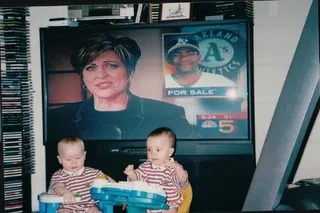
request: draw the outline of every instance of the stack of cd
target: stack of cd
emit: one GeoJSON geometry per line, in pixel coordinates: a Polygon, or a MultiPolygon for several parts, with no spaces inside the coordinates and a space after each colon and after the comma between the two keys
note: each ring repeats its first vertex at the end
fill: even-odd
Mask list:
{"type": "Polygon", "coordinates": [[[155,4],[151,3],[150,5],[149,3],[149,23],[155,23],[159,22],[160,18],[160,4],[155,4]]]}
{"type": "Polygon", "coordinates": [[[253,22],[254,16],[253,0],[247,0],[245,1],[218,1],[207,3],[195,3],[193,9],[193,20],[199,21],[208,20],[215,20],[238,19],[251,19],[253,22]]]}
{"type": "Polygon", "coordinates": [[[1,107],[0,113],[1,117],[0,134],[2,143],[0,155],[3,159],[3,163],[0,169],[0,175],[3,182],[0,192],[5,195],[0,199],[4,199],[4,206],[0,206],[0,212],[24,212],[24,207],[23,197],[24,185],[29,184],[23,180],[29,179],[34,170],[34,142],[32,125],[33,121],[32,104],[33,100],[32,95],[31,72],[28,68],[29,62],[29,25],[26,19],[29,14],[28,8],[0,8],[0,49],[1,71],[0,83],[1,85],[1,107]]]}

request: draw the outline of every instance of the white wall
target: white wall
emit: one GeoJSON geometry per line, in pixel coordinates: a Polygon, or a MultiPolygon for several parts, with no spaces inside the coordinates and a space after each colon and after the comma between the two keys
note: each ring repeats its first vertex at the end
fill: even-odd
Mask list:
{"type": "MultiPolygon", "coordinates": [[[[261,151],[276,104],[298,42],[305,21],[311,4],[311,0],[283,0],[279,1],[255,1],[254,51],[255,95],[256,144],[256,151],[258,157],[261,151]]],[[[49,18],[54,17],[67,17],[67,6],[60,7],[31,7],[29,21],[30,21],[31,41],[31,69],[33,73],[34,99],[34,113],[35,145],[36,171],[32,178],[32,210],[37,212],[38,208],[37,195],[45,190],[45,156],[42,138],[42,105],[41,82],[40,50],[39,39],[39,27],[45,26],[49,18]]],[[[319,118],[315,125],[296,175],[295,181],[303,178],[312,177],[320,177],[320,161],[316,160],[320,149],[320,143],[317,143],[317,138],[320,138],[319,118]]]]}
{"type": "Polygon", "coordinates": [[[41,79],[40,47],[39,32],[39,27],[45,27],[49,19],[55,17],[65,17],[68,15],[67,6],[57,6],[55,7],[31,7],[29,20],[30,24],[30,40],[31,64],[30,68],[32,72],[33,87],[35,92],[34,95],[34,119],[35,141],[35,173],[32,177],[32,210],[37,212],[39,208],[38,204],[37,195],[45,191],[46,191],[45,184],[45,152],[43,144],[42,123],[42,93],[41,86],[42,88],[41,79]]]}
{"type": "MultiPolygon", "coordinates": [[[[254,44],[254,78],[255,86],[254,90],[255,94],[256,146],[257,161],[262,148],[282,87],[290,65],[311,5],[312,0],[283,0],[279,1],[254,1],[255,9],[254,44]]],[[[318,158],[318,150],[320,150],[320,144],[317,139],[320,137],[319,124],[319,119],[317,119],[309,139],[295,177],[294,182],[304,178],[320,177],[320,172],[319,168],[320,164],[319,160],[313,160],[318,158]]]]}

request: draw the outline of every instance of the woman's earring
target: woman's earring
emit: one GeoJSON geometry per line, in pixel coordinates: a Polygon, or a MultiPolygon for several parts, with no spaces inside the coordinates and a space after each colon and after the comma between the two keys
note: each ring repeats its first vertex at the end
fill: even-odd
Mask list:
{"type": "Polygon", "coordinates": [[[82,84],[82,88],[83,90],[87,90],[87,88],[85,84],[82,84]]]}

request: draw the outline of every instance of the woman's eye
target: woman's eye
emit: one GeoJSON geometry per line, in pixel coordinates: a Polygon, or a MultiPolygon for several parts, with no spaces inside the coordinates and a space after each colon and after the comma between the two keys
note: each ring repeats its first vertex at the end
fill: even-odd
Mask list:
{"type": "Polygon", "coordinates": [[[157,149],[157,152],[160,152],[160,149],[157,149]]]}
{"type": "Polygon", "coordinates": [[[95,70],[95,66],[88,66],[84,68],[86,69],[84,70],[89,71],[94,71],[95,70]]]}
{"type": "Polygon", "coordinates": [[[118,68],[118,65],[116,64],[106,64],[106,67],[109,68],[114,69],[118,68]]]}
{"type": "Polygon", "coordinates": [[[71,161],[71,159],[66,159],[66,161],[71,161]]]}

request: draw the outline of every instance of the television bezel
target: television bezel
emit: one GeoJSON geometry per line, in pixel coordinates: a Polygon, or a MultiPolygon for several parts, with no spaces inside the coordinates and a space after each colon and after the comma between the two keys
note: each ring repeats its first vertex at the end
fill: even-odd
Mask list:
{"type": "MultiPolygon", "coordinates": [[[[46,125],[48,108],[47,104],[48,98],[47,83],[45,69],[45,47],[44,42],[46,34],[52,35],[60,32],[67,33],[78,31],[86,30],[90,28],[90,30],[107,30],[136,29],[134,30],[153,28],[180,27],[185,27],[213,25],[246,24],[246,32],[247,50],[246,54],[247,58],[246,64],[247,68],[247,80],[248,102],[248,139],[177,139],[176,155],[229,155],[238,154],[243,155],[255,153],[254,138],[254,111],[253,66],[253,24],[251,19],[236,19],[234,20],[203,21],[195,22],[180,22],[164,23],[142,24],[121,24],[115,25],[107,24],[107,22],[94,23],[86,22],[84,26],[74,27],[63,26],[55,27],[44,27],[40,28],[41,67],[42,92],[43,135],[43,140],[44,146],[47,142],[47,132],[46,125]]],[[[114,140],[85,140],[86,143],[96,142],[105,144],[104,148],[106,153],[133,154],[140,154],[145,152],[145,140],[120,140],[115,142],[114,140]]]]}

